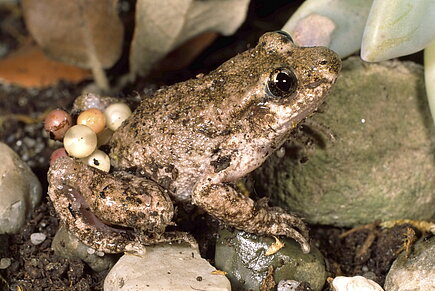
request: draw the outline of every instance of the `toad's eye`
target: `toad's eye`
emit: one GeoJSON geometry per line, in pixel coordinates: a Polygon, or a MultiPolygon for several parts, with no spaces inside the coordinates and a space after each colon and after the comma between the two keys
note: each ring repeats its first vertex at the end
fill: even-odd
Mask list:
{"type": "Polygon", "coordinates": [[[279,30],[275,31],[275,32],[284,36],[288,41],[293,42],[293,40],[291,36],[286,31],[279,30]]]}
{"type": "Polygon", "coordinates": [[[267,85],[269,90],[272,95],[279,98],[284,97],[288,97],[292,95],[296,91],[297,85],[297,79],[294,73],[290,70],[286,68],[280,68],[273,71],[270,76],[267,85]]]}

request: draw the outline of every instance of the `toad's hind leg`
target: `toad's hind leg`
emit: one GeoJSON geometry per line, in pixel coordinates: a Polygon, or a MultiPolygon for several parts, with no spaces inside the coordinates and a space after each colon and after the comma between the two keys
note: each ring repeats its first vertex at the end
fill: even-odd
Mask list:
{"type": "Polygon", "coordinates": [[[192,195],[193,202],[215,217],[231,226],[251,233],[271,235],[283,235],[295,239],[301,246],[303,252],[307,254],[310,250],[308,231],[306,226],[301,219],[279,210],[263,206],[237,191],[229,185],[225,184],[213,183],[206,179],[203,182],[196,185],[192,195]]]}
{"type": "Polygon", "coordinates": [[[110,253],[116,253],[125,251],[140,252],[144,244],[152,244],[160,242],[178,240],[184,237],[178,233],[165,233],[165,227],[171,223],[174,213],[172,201],[166,191],[152,181],[123,172],[109,174],[88,166],[78,161],[68,157],[62,157],[55,161],[51,166],[48,174],[49,186],[48,192],[54,207],[62,222],[72,232],[84,243],[98,250],[110,253]]]}

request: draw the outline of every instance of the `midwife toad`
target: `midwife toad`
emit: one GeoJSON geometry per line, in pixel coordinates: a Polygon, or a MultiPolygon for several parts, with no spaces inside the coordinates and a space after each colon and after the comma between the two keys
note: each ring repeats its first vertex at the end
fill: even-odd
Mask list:
{"type": "Polygon", "coordinates": [[[234,57],[209,74],[159,90],[150,98],[144,99],[141,104],[114,134],[110,143],[110,156],[114,170],[109,174],[90,167],[70,157],[64,157],[55,161],[49,172],[49,195],[62,222],[86,244],[105,252],[114,253],[129,250],[139,250],[143,245],[180,238],[180,232],[164,232],[174,216],[174,208],[171,200],[197,205],[226,224],[245,231],[259,234],[288,236],[298,241],[304,252],[309,252],[308,229],[300,219],[275,208],[260,205],[236,190],[231,183],[259,167],[271,153],[280,147],[296,124],[309,115],[322,103],[328,90],[335,81],[341,66],[340,58],[332,51],[323,47],[301,48],[294,45],[286,33],[273,32],[264,34],[256,47],[234,57]]]}

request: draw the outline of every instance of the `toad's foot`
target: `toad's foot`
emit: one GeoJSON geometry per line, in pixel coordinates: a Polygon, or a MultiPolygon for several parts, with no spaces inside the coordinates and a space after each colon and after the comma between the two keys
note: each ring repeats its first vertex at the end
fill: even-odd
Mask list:
{"type": "Polygon", "coordinates": [[[167,241],[179,240],[179,236],[164,235],[166,226],[170,224],[174,213],[173,205],[167,193],[155,183],[149,180],[122,172],[109,174],[88,166],[78,161],[68,157],[58,158],[51,166],[48,175],[49,185],[48,194],[63,224],[85,244],[90,246],[97,250],[109,253],[117,253],[129,250],[140,252],[142,246],[167,241]]]}
{"type": "Polygon", "coordinates": [[[310,249],[308,229],[301,219],[279,210],[272,208],[260,206],[251,199],[240,193],[230,186],[225,184],[198,184],[193,191],[193,202],[204,209],[210,214],[223,221],[229,225],[247,232],[269,235],[283,235],[295,239],[301,246],[303,252],[308,253],[310,249]]]}
{"type": "Polygon", "coordinates": [[[126,245],[124,249],[125,253],[138,256],[143,256],[146,252],[145,245],[152,245],[160,243],[187,243],[193,248],[198,249],[198,244],[194,237],[190,234],[186,232],[176,231],[168,232],[163,233],[157,237],[152,238],[148,236],[138,236],[138,241],[134,241],[126,245]]]}

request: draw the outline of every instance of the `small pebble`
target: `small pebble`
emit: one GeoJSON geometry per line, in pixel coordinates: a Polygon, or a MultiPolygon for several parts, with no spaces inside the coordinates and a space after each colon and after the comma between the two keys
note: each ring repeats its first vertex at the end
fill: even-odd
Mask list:
{"type": "Polygon", "coordinates": [[[48,114],[45,119],[44,126],[45,130],[50,133],[50,137],[56,140],[61,140],[64,136],[66,132],[72,125],[72,120],[70,114],[60,109],[56,109],[48,113],[48,114]]]}
{"type": "Polygon", "coordinates": [[[380,286],[375,282],[371,280],[365,278],[361,276],[347,277],[341,276],[337,276],[339,277],[334,278],[332,282],[332,284],[334,291],[358,291],[362,290],[367,291],[383,291],[382,287],[380,286]]]}
{"type": "Polygon", "coordinates": [[[24,137],[23,139],[23,143],[28,147],[30,148],[35,147],[37,143],[35,139],[28,137],[24,137]]]}
{"type": "Polygon", "coordinates": [[[283,158],[285,155],[286,151],[284,147],[280,147],[275,153],[278,158],[283,158]]]}
{"type": "Polygon", "coordinates": [[[277,291],[295,291],[298,287],[300,284],[300,282],[293,280],[280,280],[277,287],[277,291]]]}
{"type": "Polygon", "coordinates": [[[0,261],[0,269],[4,269],[8,268],[11,264],[11,260],[12,262],[11,258],[1,258],[0,261]]]}
{"type": "Polygon", "coordinates": [[[121,125],[123,121],[127,119],[132,113],[131,110],[128,105],[127,105],[123,103],[115,103],[108,106],[105,111],[105,114],[107,122],[107,127],[112,130],[114,131],[118,129],[121,125]]]}
{"type": "Polygon", "coordinates": [[[87,253],[91,255],[95,253],[97,251],[95,249],[91,248],[87,248],[87,253]]]}
{"type": "Polygon", "coordinates": [[[45,241],[46,237],[47,236],[43,233],[32,233],[30,237],[31,243],[34,245],[38,245],[45,241]]]}
{"type": "Polygon", "coordinates": [[[94,131],[88,127],[84,125],[75,125],[68,130],[65,135],[64,142],[64,146],[66,151],[72,156],[79,158],[83,158],[88,156],[94,152],[97,146],[97,137],[94,131]]]}

